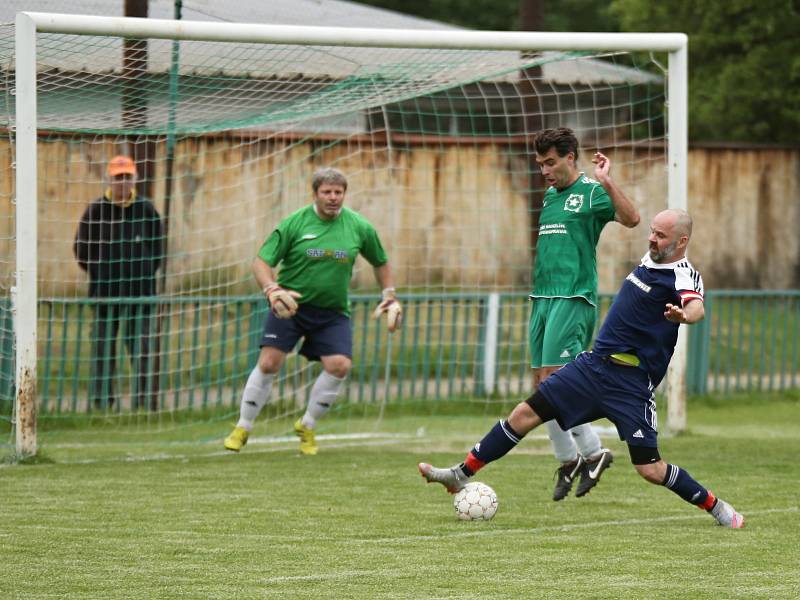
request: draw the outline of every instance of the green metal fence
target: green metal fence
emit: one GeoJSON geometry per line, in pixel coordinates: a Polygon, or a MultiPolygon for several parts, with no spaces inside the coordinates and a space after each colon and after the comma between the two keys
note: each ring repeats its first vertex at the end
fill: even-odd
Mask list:
{"type": "Polygon", "coordinates": [[[800,290],[757,291],[739,290],[718,290],[706,294],[706,319],[690,328],[687,374],[687,385],[690,393],[749,391],[771,391],[800,388],[800,354],[798,350],[800,335],[800,290]]]}
{"type": "MultiPolygon", "coordinates": [[[[92,379],[92,341],[97,303],[123,305],[150,304],[153,315],[153,341],[158,338],[157,352],[152,353],[148,369],[157,374],[150,384],[160,406],[178,409],[238,404],[242,386],[256,361],[265,306],[262,296],[212,297],[118,299],[101,301],[90,299],[44,299],[40,302],[38,390],[41,412],[67,412],[87,410],[92,379]]],[[[376,303],[374,296],[356,296],[352,298],[353,346],[353,366],[346,396],[353,402],[375,402],[380,398],[426,398],[437,401],[457,395],[474,396],[520,393],[527,388],[529,376],[525,358],[528,305],[526,294],[497,294],[493,310],[489,294],[404,295],[404,327],[390,339],[383,323],[370,318],[376,303]],[[487,352],[487,321],[495,310],[493,325],[497,338],[491,353],[487,352]]],[[[277,394],[282,397],[307,393],[315,373],[300,360],[289,360],[277,382],[277,394]]],[[[119,396],[134,394],[137,381],[120,334],[116,346],[117,366],[114,386],[119,396]]]]}
{"type": "MultiPolygon", "coordinates": [[[[373,296],[353,297],[354,363],[346,394],[350,402],[369,403],[385,398],[424,398],[434,401],[460,396],[518,396],[531,388],[526,344],[529,301],[525,293],[404,295],[405,326],[390,338],[382,324],[369,318],[376,302],[373,296]]],[[[159,342],[147,368],[156,375],[149,383],[160,407],[178,409],[238,404],[242,385],[256,360],[265,305],[261,296],[226,297],[108,300],[107,304],[151,304],[159,342]]],[[[706,295],[706,320],[690,328],[687,387],[690,393],[723,392],[800,388],[800,290],[788,291],[712,291],[706,295]]],[[[92,372],[92,338],[96,299],[42,299],[40,303],[38,388],[41,412],[87,411],[92,372]]],[[[0,398],[13,398],[13,343],[10,312],[7,303],[0,307],[0,398]]],[[[278,382],[278,395],[306,396],[315,373],[302,360],[289,360],[278,382]]],[[[120,395],[133,394],[137,381],[120,340],[116,351],[118,358],[115,385],[120,395]]],[[[613,297],[605,294],[601,299],[599,324],[613,297]]]]}

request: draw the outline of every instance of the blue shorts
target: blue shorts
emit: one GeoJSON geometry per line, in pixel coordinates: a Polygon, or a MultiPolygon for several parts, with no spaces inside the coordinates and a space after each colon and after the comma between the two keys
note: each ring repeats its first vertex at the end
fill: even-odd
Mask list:
{"type": "Polygon", "coordinates": [[[632,446],[657,448],[657,418],[654,391],[648,375],[642,368],[615,364],[606,357],[589,352],[583,352],[573,361],[552,374],[540,385],[539,389],[558,414],[556,419],[562,429],[568,430],[577,425],[590,422],[603,417],[607,418],[616,426],[620,439],[632,446]]]}
{"type": "Polygon", "coordinates": [[[322,356],[342,355],[352,358],[352,332],[350,318],[338,312],[309,305],[300,304],[297,313],[290,319],[279,319],[269,310],[264,323],[260,347],[268,346],[277,348],[287,353],[292,351],[301,337],[305,339],[298,352],[310,360],[319,360],[322,356]]]}

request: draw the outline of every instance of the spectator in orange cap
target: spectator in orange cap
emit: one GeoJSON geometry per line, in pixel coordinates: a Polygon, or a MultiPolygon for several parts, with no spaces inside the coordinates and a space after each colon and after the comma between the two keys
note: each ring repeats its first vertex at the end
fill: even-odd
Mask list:
{"type": "Polygon", "coordinates": [[[74,242],[74,251],[78,264],[89,275],[89,296],[96,299],[94,328],[92,336],[92,378],[90,397],[94,409],[119,409],[114,387],[116,360],[116,341],[121,324],[123,329],[123,340],[131,358],[134,377],[131,387],[132,408],[146,408],[150,389],[149,368],[152,304],[147,302],[130,302],[131,299],[156,295],[156,273],[163,261],[163,232],[160,216],[150,201],[136,195],[137,171],[135,163],[129,156],[120,155],[112,158],[107,165],[108,187],[103,195],[88,206],[79,223],[74,242]]]}

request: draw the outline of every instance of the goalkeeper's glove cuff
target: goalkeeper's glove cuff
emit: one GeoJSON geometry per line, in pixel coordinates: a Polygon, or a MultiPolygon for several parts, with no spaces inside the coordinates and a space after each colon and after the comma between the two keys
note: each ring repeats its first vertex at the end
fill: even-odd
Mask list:
{"type": "Polygon", "coordinates": [[[277,317],[283,319],[290,318],[296,314],[298,307],[296,300],[301,297],[300,293],[282,288],[278,285],[274,283],[264,287],[264,292],[270,304],[272,313],[277,317]]]}
{"type": "Polygon", "coordinates": [[[373,314],[373,318],[377,319],[385,312],[387,316],[387,325],[389,332],[393,332],[402,326],[402,308],[395,294],[395,287],[382,289],[382,300],[376,308],[373,314]]]}

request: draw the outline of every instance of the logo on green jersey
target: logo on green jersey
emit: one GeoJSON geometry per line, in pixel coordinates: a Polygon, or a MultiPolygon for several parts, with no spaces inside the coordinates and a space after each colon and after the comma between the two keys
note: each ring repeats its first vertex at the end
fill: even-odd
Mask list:
{"type": "Polygon", "coordinates": [[[571,194],[565,201],[564,206],[564,210],[578,213],[583,205],[584,199],[583,194],[571,194]]]}
{"type": "Polygon", "coordinates": [[[349,256],[347,251],[342,250],[320,249],[307,249],[306,252],[307,257],[319,260],[333,260],[337,262],[344,263],[349,262],[349,256]]]}

